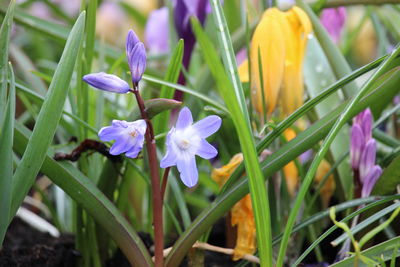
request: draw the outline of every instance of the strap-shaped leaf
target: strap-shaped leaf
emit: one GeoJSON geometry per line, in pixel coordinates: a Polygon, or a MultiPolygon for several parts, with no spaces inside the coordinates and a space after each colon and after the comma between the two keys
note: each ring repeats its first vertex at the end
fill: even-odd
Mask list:
{"type": "MultiPolygon", "coordinates": [[[[0,211],[5,215],[9,214],[10,207],[11,201],[11,192],[13,169],[13,150],[12,152],[13,138],[14,121],[15,113],[15,91],[14,74],[12,69],[10,66],[10,81],[9,92],[5,115],[4,122],[0,136],[0,211]]],[[[2,243],[6,232],[8,224],[8,216],[0,216],[0,247],[2,243]]]]}
{"type": "Polygon", "coordinates": [[[34,181],[44,160],[47,151],[52,141],[63,110],[64,103],[66,99],[69,86],[76,60],[77,54],[82,42],[85,22],[85,13],[83,12],[78,18],[70,34],[59,63],[54,75],[45,99],[39,114],[32,134],[25,152],[16,170],[13,178],[12,193],[12,201],[10,213],[10,220],[15,214],[34,181]]]}

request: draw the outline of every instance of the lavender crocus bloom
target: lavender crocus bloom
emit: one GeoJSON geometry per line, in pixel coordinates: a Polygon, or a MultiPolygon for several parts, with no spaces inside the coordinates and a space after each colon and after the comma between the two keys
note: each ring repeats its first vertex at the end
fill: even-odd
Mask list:
{"type": "Polygon", "coordinates": [[[149,16],[147,22],[145,30],[145,40],[147,48],[152,52],[156,54],[165,53],[169,52],[169,22],[168,7],[162,7],[162,8],[152,11],[149,16]]]}
{"type": "Polygon", "coordinates": [[[221,118],[215,115],[209,116],[193,124],[193,120],[191,112],[186,106],[180,112],[175,126],[168,133],[166,142],[167,148],[167,153],[161,161],[160,164],[161,168],[171,167],[176,165],[180,174],[182,182],[188,187],[192,187],[196,185],[198,181],[198,172],[196,164],[195,155],[197,155],[205,159],[210,159],[215,157],[218,153],[216,149],[204,139],[216,132],[221,127],[221,118]]]}
{"type": "Polygon", "coordinates": [[[351,141],[350,152],[352,169],[353,169],[357,183],[361,186],[361,196],[364,197],[369,196],[377,180],[380,176],[382,172],[381,168],[377,165],[375,165],[376,155],[376,142],[372,137],[372,126],[373,118],[370,110],[366,109],[355,117],[353,120],[353,125],[351,131],[351,141]]]}
{"type": "Polygon", "coordinates": [[[94,73],[83,76],[83,81],[96,88],[101,90],[118,93],[127,93],[130,89],[130,87],[128,83],[116,76],[111,74],[103,73],[105,72],[101,72],[99,73],[94,73]]]}
{"type": "Polygon", "coordinates": [[[333,41],[337,44],[339,41],[342,33],[346,18],[346,11],[345,7],[340,7],[336,8],[328,8],[323,10],[320,18],[321,22],[326,29],[330,35],[333,41]]]}
{"type": "Polygon", "coordinates": [[[113,120],[111,126],[104,127],[100,130],[98,134],[99,138],[103,141],[107,141],[116,140],[112,146],[110,150],[110,154],[114,155],[118,155],[124,153],[128,157],[132,158],[136,158],[143,147],[144,140],[144,136],[146,131],[147,125],[145,120],[139,120],[132,122],[123,121],[117,120],[113,120]]]}
{"type": "Polygon", "coordinates": [[[146,53],[144,45],[139,39],[133,30],[129,30],[126,42],[126,53],[132,77],[132,81],[137,84],[141,79],[146,67],[146,53]]]}

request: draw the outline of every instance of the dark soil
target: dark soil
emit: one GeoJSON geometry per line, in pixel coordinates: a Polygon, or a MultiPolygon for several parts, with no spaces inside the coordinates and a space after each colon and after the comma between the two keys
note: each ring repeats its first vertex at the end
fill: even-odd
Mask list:
{"type": "Polygon", "coordinates": [[[76,266],[75,262],[79,257],[79,253],[74,248],[74,239],[72,235],[66,234],[61,235],[59,238],[55,238],[46,233],[42,233],[32,228],[16,217],[11,224],[7,232],[2,250],[0,252],[0,267],[11,267],[15,266],[22,267],[68,267],[76,266]]]}

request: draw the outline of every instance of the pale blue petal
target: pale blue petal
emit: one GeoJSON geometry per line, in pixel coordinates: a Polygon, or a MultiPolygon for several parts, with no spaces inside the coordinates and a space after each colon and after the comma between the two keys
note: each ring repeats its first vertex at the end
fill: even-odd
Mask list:
{"type": "Polygon", "coordinates": [[[193,120],[191,112],[188,107],[184,107],[180,112],[176,123],[176,128],[179,129],[183,129],[189,126],[193,123],[193,120]]]}
{"type": "Polygon", "coordinates": [[[180,172],[180,176],[183,183],[188,187],[192,187],[196,185],[198,181],[198,172],[195,159],[195,158],[194,154],[193,157],[190,157],[186,159],[178,159],[177,162],[178,171],[180,172]]]}
{"type": "Polygon", "coordinates": [[[143,149],[144,137],[143,135],[140,135],[136,138],[134,146],[129,149],[126,153],[125,155],[130,158],[136,158],[142,149],[143,149]]]}
{"type": "Polygon", "coordinates": [[[161,159],[160,166],[161,168],[165,168],[170,167],[176,165],[176,158],[177,160],[176,154],[171,150],[173,149],[168,149],[166,154],[162,160],[161,159]]]}
{"type": "Polygon", "coordinates": [[[114,140],[119,138],[121,134],[121,129],[112,126],[109,126],[101,128],[98,134],[99,138],[103,141],[109,141],[114,140]]]}
{"type": "Polygon", "coordinates": [[[197,133],[201,138],[205,138],[211,135],[217,131],[220,128],[222,121],[220,117],[215,115],[211,115],[195,123],[193,126],[197,133]]]}
{"type": "Polygon", "coordinates": [[[210,144],[205,140],[201,138],[199,147],[196,153],[199,156],[205,159],[210,159],[215,157],[218,153],[218,151],[210,144]]]}
{"type": "Polygon", "coordinates": [[[130,147],[128,146],[129,140],[132,138],[128,135],[121,135],[119,139],[117,139],[115,143],[112,146],[110,150],[110,154],[113,155],[118,155],[122,153],[125,153],[130,147]]]}

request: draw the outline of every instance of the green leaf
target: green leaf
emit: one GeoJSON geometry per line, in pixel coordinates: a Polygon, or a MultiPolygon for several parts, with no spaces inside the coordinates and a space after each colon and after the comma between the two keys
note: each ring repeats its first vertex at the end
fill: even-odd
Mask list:
{"type": "Polygon", "coordinates": [[[66,99],[69,86],[77,56],[77,53],[81,45],[85,22],[85,13],[82,12],[75,24],[69,36],[64,50],[43,104],[39,114],[32,134],[25,152],[16,170],[13,178],[12,197],[12,202],[9,220],[14,216],[33,183],[37,175],[44,160],[47,151],[53,139],[59,121],[62,114],[63,107],[66,99]]]}
{"type": "MultiPolygon", "coordinates": [[[[171,99],[157,98],[156,98],[144,101],[145,109],[147,113],[149,119],[153,118],[157,115],[165,111],[167,111],[175,108],[179,108],[182,104],[182,102],[171,99]]],[[[129,116],[130,120],[137,120],[141,118],[140,112],[138,107],[135,107],[135,108],[129,116]]]]}
{"type": "MultiPolygon", "coordinates": [[[[308,40],[307,54],[305,58],[304,67],[304,74],[307,91],[311,97],[316,97],[328,84],[333,84],[336,79],[333,73],[322,49],[318,42],[315,38],[313,38],[308,40]]],[[[349,147],[349,130],[347,126],[344,126],[342,130],[334,141],[330,149],[334,160],[339,160],[341,156],[347,152],[349,147]]],[[[352,195],[353,186],[352,185],[352,180],[351,169],[348,161],[343,161],[337,168],[341,185],[347,199],[352,195]]],[[[336,107],[341,104],[342,100],[337,91],[323,101],[320,102],[315,108],[318,118],[323,117],[336,107]]]]}
{"type": "MultiPolygon", "coordinates": [[[[180,39],[172,55],[166,74],[164,80],[168,82],[175,83],[177,82],[180,72],[181,68],[184,49],[184,43],[183,39],[180,39]]],[[[153,125],[154,125],[155,133],[162,133],[168,131],[168,125],[170,116],[170,112],[166,112],[161,114],[158,118],[154,120],[153,125]]],[[[175,90],[167,85],[163,84],[161,88],[160,94],[159,98],[165,98],[169,99],[173,98],[175,90]]]]}
{"type": "Polygon", "coordinates": [[[400,182],[400,156],[397,156],[389,165],[384,171],[382,175],[378,180],[376,183],[372,192],[373,195],[386,195],[391,193],[395,191],[397,186],[400,182]]]}
{"type": "Polygon", "coordinates": [[[6,15],[2,23],[0,30],[0,128],[1,130],[3,119],[4,113],[6,105],[7,93],[7,82],[8,62],[9,38],[12,25],[15,5],[15,0],[12,0],[9,5],[6,15]]]}
{"type": "MultiPolygon", "coordinates": [[[[361,251],[361,255],[362,255],[371,259],[381,258],[385,261],[390,260],[392,257],[394,249],[397,253],[397,256],[399,256],[400,248],[399,249],[400,241],[400,237],[396,237],[365,250],[361,251]]],[[[333,267],[349,267],[354,266],[355,260],[355,256],[351,256],[343,260],[332,265],[329,266],[333,267]]],[[[370,267],[362,261],[358,261],[358,266],[361,267],[370,267]]]]}
{"type": "Polygon", "coordinates": [[[0,209],[2,212],[3,216],[0,216],[0,247],[2,243],[8,226],[8,218],[7,214],[9,214],[11,202],[11,194],[13,170],[13,153],[12,149],[13,143],[13,135],[15,112],[15,105],[16,99],[15,92],[14,73],[10,64],[10,82],[8,99],[6,107],[5,117],[4,122],[0,136],[0,209]]]}
{"type": "Polygon", "coordinates": [[[205,95],[181,85],[168,82],[162,80],[148,75],[143,75],[143,80],[145,80],[149,82],[152,82],[163,85],[166,85],[168,90],[174,90],[173,88],[177,89],[198,98],[222,111],[222,113],[228,114],[229,113],[226,107],[222,104],[205,95]]]}
{"type": "MultiPolygon", "coordinates": [[[[152,261],[142,241],[125,218],[111,202],[96,186],[89,178],[84,175],[69,162],[58,162],[52,159],[52,155],[46,154],[44,160],[41,170],[55,184],[63,190],[73,199],[83,207],[109,234],[124,253],[132,265],[143,266],[152,266],[152,261]]],[[[30,131],[20,124],[15,124],[14,149],[18,154],[23,154],[29,144],[28,142],[30,131]]]]}

